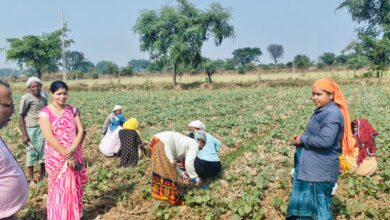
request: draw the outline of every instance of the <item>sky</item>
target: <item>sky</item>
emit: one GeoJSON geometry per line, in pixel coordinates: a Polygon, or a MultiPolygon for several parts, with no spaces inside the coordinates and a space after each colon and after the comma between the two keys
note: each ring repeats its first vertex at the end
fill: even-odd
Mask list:
{"type": "MultiPolygon", "coordinates": [[[[236,37],[232,39],[225,39],[220,47],[216,47],[210,42],[205,42],[202,48],[202,56],[214,59],[221,59],[232,58],[232,52],[236,49],[244,47],[259,47],[264,54],[260,57],[260,63],[267,64],[273,62],[266,49],[269,44],[282,44],[285,52],[280,62],[285,63],[292,60],[296,54],[305,54],[315,61],[323,52],[332,52],[338,55],[356,36],[355,29],[357,25],[345,9],[335,11],[342,0],[190,0],[198,9],[206,10],[211,2],[218,2],[224,7],[230,9],[232,14],[231,23],[234,27],[236,37]]],[[[26,35],[39,35],[60,29],[62,11],[65,22],[72,31],[67,35],[76,42],[70,46],[70,50],[76,50],[84,53],[86,58],[95,63],[104,60],[111,61],[121,66],[126,66],[127,62],[133,59],[149,59],[148,53],[140,51],[138,36],[131,30],[143,9],[157,10],[166,5],[176,5],[176,1],[172,0],[84,0],[0,0],[0,48],[8,47],[7,38],[20,38],[26,35]]],[[[15,64],[5,59],[5,54],[3,50],[0,54],[0,68],[7,67],[14,67],[15,64]]]]}

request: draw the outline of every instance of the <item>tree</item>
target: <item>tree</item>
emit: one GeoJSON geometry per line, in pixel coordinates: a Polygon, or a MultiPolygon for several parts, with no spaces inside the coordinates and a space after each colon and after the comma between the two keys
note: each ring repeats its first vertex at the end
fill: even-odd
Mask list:
{"type": "Polygon", "coordinates": [[[321,61],[326,64],[326,65],[331,66],[335,63],[336,59],[336,55],[334,53],[328,52],[323,53],[319,58],[320,60],[321,61]]]}
{"type": "Polygon", "coordinates": [[[82,64],[82,63],[86,61],[86,60],[83,53],[78,51],[66,51],[65,54],[65,68],[71,71],[77,71],[82,64]]]}
{"type": "MultiPolygon", "coordinates": [[[[53,69],[53,65],[57,65],[58,61],[61,57],[62,52],[61,45],[61,30],[57,30],[49,34],[44,34],[41,36],[28,35],[21,38],[10,38],[6,40],[10,44],[10,48],[6,52],[6,56],[7,60],[16,61],[21,67],[24,63],[27,67],[32,67],[36,69],[38,77],[41,78],[43,68],[44,69],[53,69]]],[[[68,47],[74,41],[67,39],[65,42],[65,47],[68,47]]],[[[65,32],[70,30],[66,29],[65,28],[65,32]]]]}
{"type": "Polygon", "coordinates": [[[390,37],[383,37],[382,39],[378,39],[365,35],[359,35],[359,41],[356,46],[356,50],[358,54],[361,54],[368,58],[370,62],[370,66],[372,71],[376,73],[376,77],[379,78],[383,76],[383,72],[386,70],[390,63],[390,37]]]}
{"type": "Polygon", "coordinates": [[[78,66],[77,70],[81,72],[82,73],[86,73],[91,71],[95,66],[93,62],[85,60],[86,61],[84,61],[78,66]]]}
{"type": "Polygon", "coordinates": [[[337,10],[344,8],[348,10],[352,17],[352,20],[358,23],[363,23],[366,25],[363,27],[359,29],[364,35],[373,36],[379,36],[382,32],[386,35],[390,35],[390,4],[389,0],[345,0],[338,6],[337,10]]]}
{"type": "Polygon", "coordinates": [[[229,71],[229,70],[233,70],[237,69],[234,67],[236,67],[236,63],[234,59],[230,58],[231,59],[226,59],[223,64],[223,69],[229,71]]]}
{"type": "Polygon", "coordinates": [[[134,70],[132,65],[130,64],[129,64],[125,67],[121,68],[121,75],[130,76],[134,74],[134,70]]]}
{"type": "Polygon", "coordinates": [[[309,67],[311,65],[311,61],[310,61],[309,57],[305,56],[307,55],[300,54],[295,56],[293,61],[294,65],[298,68],[302,68],[301,69],[309,67]]]}
{"type": "Polygon", "coordinates": [[[377,77],[381,77],[386,70],[390,63],[390,0],[344,0],[337,9],[346,8],[351,15],[353,20],[359,23],[363,23],[365,25],[358,29],[358,40],[352,43],[354,51],[359,54],[367,57],[370,62],[371,69],[375,72],[377,77]]]}
{"type": "Polygon", "coordinates": [[[119,74],[119,67],[114,63],[110,61],[101,61],[97,63],[95,67],[97,73],[100,74],[119,74]]]}
{"type": "Polygon", "coordinates": [[[282,45],[274,44],[272,44],[267,47],[267,51],[271,54],[270,55],[274,61],[275,64],[277,64],[278,60],[283,56],[284,50],[282,45]]]}
{"type": "Polygon", "coordinates": [[[356,70],[360,69],[368,65],[369,62],[365,56],[355,54],[351,54],[347,57],[349,57],[346,63],[349,69],[354,70],[354,74],[356,77],[356,70]]]}
{"type": "Polygon", "coordinates": [[[210,83],[212,82],[211,77],[211,75],[215,73],[216,71],[217,73],[217,68],[219,64],[219,62],[218,61],[214,61],[209,59],[206,59],[202,66],[206,73],[208,77],[208,82],[210,83]]]}
{"type": "Polygon", "coordinates": [[[147,71],[148,66],[150,63],[150,61],[149,60],[141,59],[135,59],[131,60],[127,63],[133,67],[134,72],[143,72],[147,71]]]}
{"type": "Polygon", "coordinates": [[[339,65],[344,65],[346,64],[348,60],[348,56],[344,54],[341,54],[337,56],[336,59],[336,63],[339,65]]]}
{"type": "Polygon", "coordinates": [[[262,54],[260,48],[254,47],[255,48],[246,47],[244,48],[240,48],[233,51],[233,57],[237,62],[241,64],[242,67],[244,72],[245,72],[245,66],[250,63],[257,60],[262,54]]]}
{"type": "Polygon", "coordinates": [[[179,65],[190,66],[188,65],[197,66],[201,61],[201,50],[203,43],[213,37],[215,46],[219,46],[225,38],[229,38],[234,36],[234,31],[233,26],[228,23],[231,17],[230,11],[224,8],[218,3],[212,3],[207,11],[202,11],[196,8],[186,0],[177,0],[178,5],[176,7],[170,6],[165,6],[157,10],[146,10],[142,12],[133,28],[134,32],[140,35],[140,50],[149,52],[151,59],[159,61],[165,66],[171,66],[173,70],[173,85],[176,86],[176,76],[179,65]]]}

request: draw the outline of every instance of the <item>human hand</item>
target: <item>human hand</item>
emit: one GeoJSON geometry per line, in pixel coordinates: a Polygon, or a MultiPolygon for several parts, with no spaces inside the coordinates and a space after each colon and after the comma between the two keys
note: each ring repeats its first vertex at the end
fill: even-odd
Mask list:
{"type": "Polygon", "coordinates": [[[195,186],[199,187],[200,185],[201,187],[202,181],[200,177],[199,179],[195,184],[195,186]]]}
{"type": "Polygon", "coordinates": [[[300,145],[301,143],[300,139],[301,135],[295,135],[291,138],[291,142],[296,146],[300,145]]]}
{"type": "Polygon", "coordinates": [[[67,162],[69,167],[74,168],[76,167],[76,164],[74,159],[68,159],[67,162]]]}
{"type": "Polygon", "coordinates": [[[184,185],[188,186],[190,183],[190,178],[186,175],[185,174],[182,178],[184,185]]]}
{"type": "Polygon", "coordinates": [[[67,148],[65,151],[65,155],[64,156],[69,159],[70,158],[72,157],[75,150],[75,148],[71,147],[72,148],[67,148]]]}

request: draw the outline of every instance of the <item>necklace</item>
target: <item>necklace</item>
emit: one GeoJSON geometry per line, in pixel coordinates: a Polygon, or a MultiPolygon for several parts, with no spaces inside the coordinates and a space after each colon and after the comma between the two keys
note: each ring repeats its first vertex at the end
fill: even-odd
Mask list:
{"type": "Polygon", "coordinates": [[[64,106],[60,107],[61,106],[57,106],[53,103],[52,102],[52,106],[60,112],[64,109],[64,106]]]}

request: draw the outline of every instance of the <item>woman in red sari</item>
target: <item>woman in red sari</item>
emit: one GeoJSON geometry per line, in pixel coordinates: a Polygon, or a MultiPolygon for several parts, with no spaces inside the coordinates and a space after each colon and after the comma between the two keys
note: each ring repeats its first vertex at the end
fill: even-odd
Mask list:
{"type": "Polygon", "coordinates": [[[81,143],[84,137],[84,133],[78,110],[74,106],[66,104],[68,96],[68,87],[64,82],[59,80],[53,82],[50,87],[52,98],[52,103],[41,110],[39,117],[39,124],[45,139],[45,146],[46,168],[48,176],[47,219],[54,220],[78,220],[83,217],[82,208],[83,187],[87,182],[86,170],[84,163],[81,143]]]}

